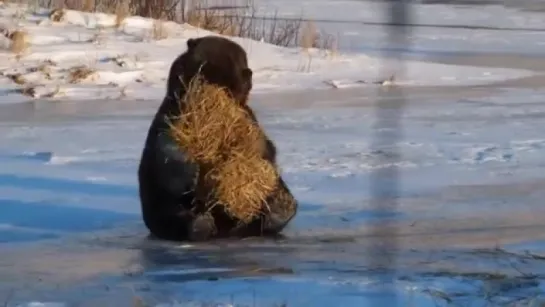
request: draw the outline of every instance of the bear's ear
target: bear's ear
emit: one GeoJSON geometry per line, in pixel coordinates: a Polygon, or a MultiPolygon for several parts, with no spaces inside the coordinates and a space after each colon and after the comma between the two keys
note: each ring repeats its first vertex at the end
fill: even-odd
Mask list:
{"type": "Polygon", "coordinates": [[[192,38],[187,40],[187,48],[189,49],[193,49],[197,44],[198,40],[192,38]]]}
{"type": "Polygon", "coordinates": [[[249,68],[244,68],[241,73],[243,80],[248,81],[250,81],[252,78],[253,73],[251,69],[249,68]]]}

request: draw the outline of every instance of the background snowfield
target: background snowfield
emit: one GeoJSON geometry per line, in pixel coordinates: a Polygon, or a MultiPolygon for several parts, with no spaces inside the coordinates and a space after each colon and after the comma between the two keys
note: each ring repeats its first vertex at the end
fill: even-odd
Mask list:
{"type": "MultiPolygon", "coordinates": [[[[301,206],[283,239],[208,242],[199,244],[178,244],[150,240],[141,219],[137,191],[136,171],[148,126],[164,92],[164,81],[171,61],[185,49],[185,40],[208,33],[186,25],[167,24],[169,39],[149,40],[150,20],[129,17],[122,31],[106,28],[98,31],[96,25],[111,26],[114,17],[70,11],[65,22],[50,24],[42,11],[20,20],[12,17],[16,6],[4,5],[0,10],[0,24],[15,25],[30,31],[31,48],[18,62],[9,51],[1,51],[0,152],[0,302],[12,306],[138,306],[140,298],[151,306],[293,306],[455,306],[537,306],[544,298],[545,210],[542,204],[544,193],[545,110],[541,58],[537,57],[532,71],[517,68],[517,62],[507,54],[495,67],[474,67],[441,64],[426,57],[435,52],[461,56],[466,52],[524,53],[541,50],[541,38],[530,32],[495,31],[454,29],[418,29],[412,48],[423,51],[420,59],[407,62],[405,74],[389,86],[357,83],[385,78],[382,66],[393,61],[363,51],[388,47],[378,43],[385,32],[352,25],[336,25],[351,34],[356,45],[343,45],[334,57],[315,49],[310,71],[300,71],[307,55],[294,48],[281,48],[254,41],[235,38],[247,49],[256,79],[250,103],[264,128],[277,145],[282,173],[301,206]],[[31,98],[12,91],[18,87],[7,75],[18,72],[43,94],[58,86],[63,94],[52,98],[31,98]],[[386,156],[392,145],[375,144],[377,130],[386,132],[394,126],[399,115],[402,126],[401,139],[394,144],[401,155],[396,159],[386,156]],[[386,202],[394,183],[384,172],[395,167],[399,181],[397,206],[391,210],[377,207],[373,200],[379,191],[386,202]],[[387,105],[398,99],[400,89],[407,101],[404,111],[392,107],[383,111],[385,126],[377,127],[376,104],[387,105]],[[70,69],[85,64],[98,74],[73,85],[66,80],[70,69]],[[43,72],[30,69],[51,60],[49,81],[43,72]],[[323,83],[335,81],[339,89],[323,83]]],[[[419,23],[478,25],[501,27],[541,27],[539,14],[494,6],[415,5],[419,23]]],[[[379,20],[378,3],[314,1],[288,5],[279,0],[256,3],[279,6],[286,17],[304,7],[305,15],[316,18],[379,20]]]]}
{"type": "MultiPolygon", "coordinates": [[[[16,92],[16,88],[33,88],[35,98],[46,98],[53,94],[56,99],[142,99],[159,99],[163,95],[165,79],[171,63],[186,47],[186,39],[212,34],[207,31],[190,26],[166,22],[162,25],[166,38],[157,40],[153,34],[153,20],[136,17],[126,18],[120,28],[115,28],[115,15],[109,15],[68,11],[62,22],[52,22],[48,17],[47,10],[25,8],[4,4],[0,12],[0,25],[8,30],[23,29],[29,34],[29,48],[19,60],[13,53],[2,53],[2,79],[4,103],[27,101],[28,97],[16,92]],[[71,71],[83,67],[93,71],[89,76],[72,81],[71,71]]],[[[450,66],[438,63],[406,62],[403,72],[395,61],[361,53],[362,46],[351,46],[351,40],[345,43],[341,34],[337,53],[321,50],[313,49],[308,52],[293,48],[289,49],[240,38],[233,38],[248,51],[250,64],[254,71],[255,93],[324,88],[361,86],[386,79],[394,74],[396,84],[417,86],[436,85],[460,85],[479,84],[511,78],[529,76],[532,72],[519,69],[450,66]]],[[[383,44],[366,36],[378,31],[376,27],[362,32],[367,35],[356,39],[378,48],[383,44]]],[[[1,37],[0,44],[9,45],[9,39],[1,37]]],[[[452,37],[448,36],[437,44],[452,41],[452,37]]],[[[471,44],[478,43],[483,39],[475,38],[471,44]]],[[[385,35],[377,38],[384,41],[385,35]]]]}

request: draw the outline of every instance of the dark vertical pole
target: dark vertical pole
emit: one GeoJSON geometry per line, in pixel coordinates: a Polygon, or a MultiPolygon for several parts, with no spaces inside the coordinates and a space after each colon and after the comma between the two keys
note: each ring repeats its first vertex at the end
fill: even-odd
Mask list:
{"type": "MultiPolygon", "coordinates": [[[[377,218],[372,230],[373,244],[369,251],[370,259],[369,267],[379,278],[383,284],[390,285],[396,279],[398,247],[398,238],[395,222],[387,219],[397,210],[397,199],[399,194],[400,182],[397,165],[400,160],[400,153],[397,147],[402,137],[402,128],[401,121],[405,101],[402,89],[395,86],[395,76],[404,72],[404,58],[402,53],[397,53],[392,60],[386,53],[384,58],[388,58],[382,72],[386,77],[393,76],[394,80],[394,86],[381,88],[375,103],[375,124],[373,128],[372,150],[377,154],[378,162],[381,166],[373,171],[370,177],[371,199],[371,204],[373,212],[387,213],[385,218],[377,218]]],[[[408,26],[410,14],[406,0],[389,0],[388,5],[389,26],[384,27],[388,30],[388,47],[398,50],[407,48],[409,31],[408,26]]],[[[395,291],[388,291],[386,301],[380,302],[385,306],[401,306],[395,291]]]]}

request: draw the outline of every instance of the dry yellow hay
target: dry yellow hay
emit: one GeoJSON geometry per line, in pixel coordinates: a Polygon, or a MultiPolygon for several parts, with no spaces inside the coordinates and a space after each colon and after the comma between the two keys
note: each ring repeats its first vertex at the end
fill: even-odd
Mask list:
{"type": "Polygon", "coordinates": [[[193,8],[188,10],[187,15],[187,23],[193,26],[210,31],[223,35],[234,36],[239,29],[239,24],[238,26],[237,21],[231,18],[222,16],[219,10],[214,10],[193,8]]]}
{"type": "Polygon", "coordinates": [[[219,204],[223,205],[226,212],[246,223],[251,221],[256,215],[260,213],[265,199],[275,188],[278,176],[275,166],[262,158],[262,154],[265,149],[265,137],[262,130],[251,118],[248,113],[221,88],[203,82],[201,78],[196,78],[188,85],[185,100],[181,102],[181,116],[170,123],[170,132],[182,150],[186,152],[190,161],[199,165],[200,174],[197,180],[197,197],[209,207],[219,204]]]}
{"type": "Polygon", "coordinates": [[[244,222],[250,222],[262,209],[262,205],[265,204],[266,199],[273,191],[275,187],[277,177],[277,173],[275,168],[272,164],[258,156],[241,155],[233,156],[221,164],[216,169],[212,169],[205,177],[208,182],[213,183],[218,203],[225,204],[225,209],[227,213],[238,218],[244,222]]]}
{"type": "Polygon", "coordinates": [[[1,33],[4,37],[9,38],[10,34],[10,30],[6,27],[4,25],[0,25],[0,35],[1,33]]]}
{"type": "Polygon", "coordinates": [[[152,38],[155,40],[162,40],[168,38],[169,34],[167,29],[163,21],[159,20],[154,20],[153,23],[151,31],[152,38]]]}
{"type": "Polygon", "coordinates": [[[64,19],[65,13],[64,9],[60,8],[62,9],[55,9],[50,12],[49,17],[53,22],[60,22],[64,19]]]}
{"type": "Polygon", "coordinates": [[[313,48],[315,47],[317,42],[318,34],[315,24],[311,21],[307,21],[305,24],[304,28],[302,30],[301,43],[300,41],[301,46],[304,50],[308,51],[308,49],[313,48]]]}
{"type": "Polygon", "coordinates": [[[10,47],[10,49],[13,53],[20,54],[26,50],[29,44],[28,41],[28,35],[25,31],[17,30],[10,33],[9,37],[12,41],[10,47]]]}
{"type": "Polygon", "coordinates": [[[94,11],[95,5],[95,1],[93,0],[84,0],[83,2],[83,6],[82,10],[85,12],[90,12],[94,11]]]}
{"type": "Polygon", "coordinates": [[[13,82],[17,84],[22,85],[26,83],[27,83],[26,79],[24,78],[22,74],[19,73],[15,74],[11,74],[6,76],[13,81],[13,82]]]}
{"type": "Polygon", "coordinates": [[[119,29],[122,25],[125,19],[129,16],[130,12],[129,2],[127,1],[121,1],[123,2],[118,2],[115,9],[115,27],[119,29]]]}
{"type": "Polygon", "coordinates": [[[73,84],[78,83],[82,80],[83,80],[94,74],[96,71],[86,66],[76,66],[78,67],[74,67],[69,70],[69,83],[73,84]]]}
{"type": "Polygon", "coordinates": [[[18,92],[25,96],[34,97],[36,96],[36,88],[31,86],[27,86],[19,89],[16,89],[16,92],[18,92]]]}

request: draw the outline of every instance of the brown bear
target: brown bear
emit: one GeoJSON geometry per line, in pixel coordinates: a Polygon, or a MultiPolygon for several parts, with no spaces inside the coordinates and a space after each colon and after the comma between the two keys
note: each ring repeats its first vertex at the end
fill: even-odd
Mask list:
{"type": "MultiPolygon", "coordinates": [[[[263,212],[258,217],[248,224],[243,223],[226,214],[219,205],[207,211],[195,201],[195,186],[198,167],[190,162],[167,131],[169,127],[168,120],[180,115],[180,102],[186,93],[186,86],[198,73],[208,83],[226,88],[235,101],[245,109],[257,124],[257,118],[247,103],[249,94],[252,88],[252,71],[248,66],[247,55],[242,46],[228,39],[216,35],[187,40],[187,50],[174,60],[169,71],[166,94],[150,126],[144,146],[138,171],[139,193],[144,223],[152,235],[161,239],[180,241],[188,240],[193,241],[224,237],[241,237],[275,235],[279,234],[296,214],[298,204],[280,175],[274,192],[267,197],[263,212]]],[[[276,148],[272,141],[265,136],[266,145],[262,157],[276,166],[276,148]]]]}

